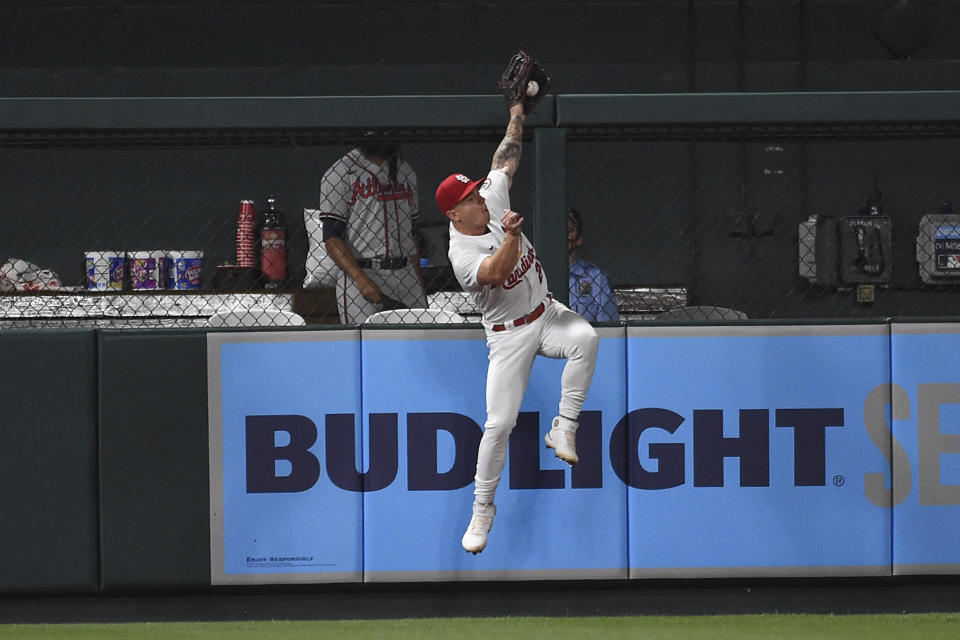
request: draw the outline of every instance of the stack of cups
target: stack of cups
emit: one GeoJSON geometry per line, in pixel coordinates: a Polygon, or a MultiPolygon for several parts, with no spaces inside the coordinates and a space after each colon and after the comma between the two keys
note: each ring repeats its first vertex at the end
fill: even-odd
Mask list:
{"type": "Polygon", "coordinates": [[[124,283],[124,276],[126,257],[124,251],[87,251],[85,255],[85,265],[87,289],[95,291],[122,290],[124,283]]]}
{"type": "Polygon", "coordinates": [[[248,268],[254,266],[255,256],[255,228],[256,226],[254,204],[253,200],[242,200],[238,217],[236,248],[236,262],[237,266],[248,268]]]}

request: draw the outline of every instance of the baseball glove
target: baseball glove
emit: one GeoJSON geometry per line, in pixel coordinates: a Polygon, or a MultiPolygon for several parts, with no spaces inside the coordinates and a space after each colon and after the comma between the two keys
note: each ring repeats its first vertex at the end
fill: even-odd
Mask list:
{"type": "Polygon", "coordinates": [[[409,308],[407,305],[400,301],[392,298],[384,294],[381,294],[381,301],[380,303],[382,311],[405,309],[409,308]]]}
{"type": "Polygon", "coordinates": [[[550,78],[532,56],[521,50],[510,59],[503,72],[497,86],[497,92],[503,95],[508,109],[519,102],[523,104],[525,114],[530,114],[548,90],[550,85],[550,78]]]}

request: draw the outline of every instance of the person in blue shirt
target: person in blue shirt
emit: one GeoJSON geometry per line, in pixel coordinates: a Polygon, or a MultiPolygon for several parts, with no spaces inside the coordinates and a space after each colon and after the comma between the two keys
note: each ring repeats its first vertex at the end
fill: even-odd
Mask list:
{"type": "Polygon", "coordinates": [[[582,229],[582,220],[579,212],[571,206],[568,211],[569,299],[569,307],[591,322],[620,321],[616,301],[608,277],[603,269],[588,261],[575,256],[576,249],[583,244],[582,229]]]}

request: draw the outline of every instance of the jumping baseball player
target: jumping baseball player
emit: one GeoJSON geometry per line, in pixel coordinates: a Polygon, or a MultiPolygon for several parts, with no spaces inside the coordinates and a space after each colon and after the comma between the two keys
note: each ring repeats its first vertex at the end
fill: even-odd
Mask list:
{"type": "MultiPolygon", "coordinates": [[[[400,157],[396,146],[370,136],[360,145],[341,158],[326,171],[321,182],[318,210],[305,210],[306,215],[319,217],[320,225],[314,220],[305,220],[307,228],[321,228],[324,247],[341,271],[336,280],[336,294],[340,320],[344,324],[361,323],[374,313],[389,308],[426,306],[425,293],[413,231],[413,223],[418,214],[417,178],[411,166],[400,157]]],[[[311,252],[318,240],[311,235],[311,252]]]]}
{"type": "Polygon", "coordinates": [[[578,462],[575,439],[579,415],[593,374],[598,344],[597,333],[587,321],[549,295],[546,279],[534,249],[522,231],[523,217],[510,209],[509,188],[519,165],[525,108],[522,101],[509,106],[510,119],[505,136],[494,154],[491,169],[485,179],[473,180],[460,173],[449,175],[436,190],[437,205],[450,218],[450,260],[459,283],[481,310],[489,351],[486,391],[487,418],[478,451],[473,514],[462,540],[464,549],[475,554],[484,550],[496,511],[494,497],[504,464],[508,439],[514,427],[536,354],[567,359],[561,378],[559,411],[545,437],[546,446],[554,449],[557,457],[572,465],[578,462]]]}

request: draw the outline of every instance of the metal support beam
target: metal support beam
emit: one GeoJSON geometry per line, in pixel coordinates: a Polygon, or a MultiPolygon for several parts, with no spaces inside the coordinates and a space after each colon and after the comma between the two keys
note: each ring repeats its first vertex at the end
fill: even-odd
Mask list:
{"type": "Polygon", "coordinates": [[[553,295],[564,304],[568,304],[568,268],[566,208],[567,210],[566,177],[566,128],[536,128],[534,134],[535,174],[535,220],[533,242],[553,295]]]}
{"type": "MultiPolygon", "coordinates": [[[[504,102],[500,96],[306,96],[284,97],[228,97],[0,98],[0,130],[113,129],[245,129],[298,128],[427,127],[502,127],[504,102]]],[[[553,124],[554,96],[545,96],[540,111],[527,119],[528,126],[549,126],[553,124]]]]}
{"type": "MultiPolygon", "coordinates": [[[[463,95],[459,96],[305,96],[283,97],[94,97],[0,98],[0,131],[99,130],[358,128],[369,127],[416,128],[503,127],[503,99],[494,95],[463,95]]],[[[537,111],[525,120],[526,127],[646,126],[798,123],[806,125],[879,122],[920,123],[957,122],[960,118],[960,91],[908,91],[900,92],[767,93],[601,94],[567,94],[546,96],[537,111]]]]}
{"type": "Polygon", "coordinates": [[[960,110],[960,91],[909,91],[899,92],[768,93],[603,95],[557,95],[557,126],[569,127],[616,125],[664,125],[697,124],[703,125],[799,123],[804,124],[886,122],[918,123],[956,121],[960,110]]]}

